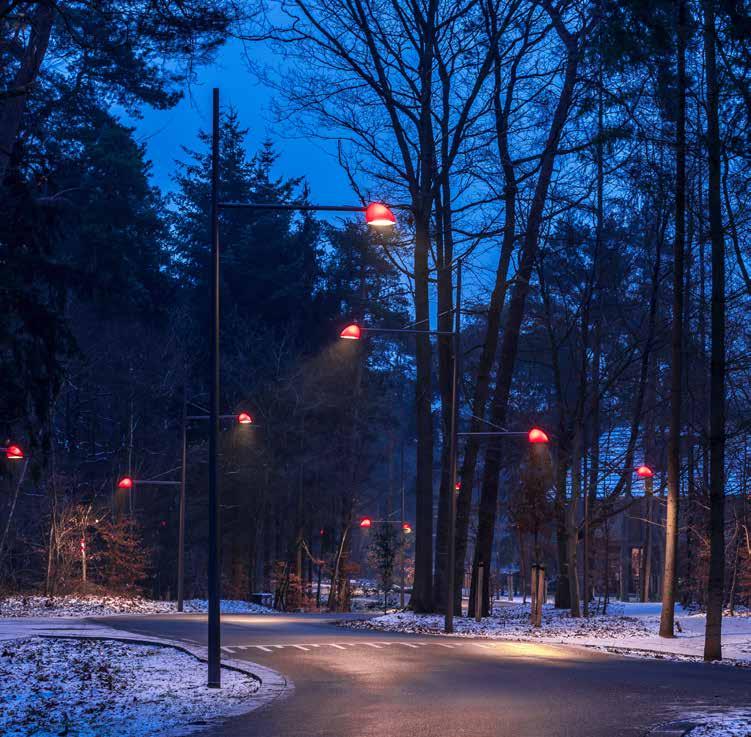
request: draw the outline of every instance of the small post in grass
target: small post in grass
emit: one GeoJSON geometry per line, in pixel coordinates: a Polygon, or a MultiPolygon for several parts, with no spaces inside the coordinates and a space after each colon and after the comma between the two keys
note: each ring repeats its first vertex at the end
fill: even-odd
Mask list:
{"type": "Polygon", "coordinates": [[[531,569],[531,605],[530,622],[533,627],[541,627],[543,605],[546,599],[545,565],[534,563],[531,569]]]}
{"type": "Polygon", "coordinates": [[[485,564],[481,560],[478,564],[475,609],[475,618],[477,622],[481,622],[483,611],[483,599],[484,577],[485,564]]]}

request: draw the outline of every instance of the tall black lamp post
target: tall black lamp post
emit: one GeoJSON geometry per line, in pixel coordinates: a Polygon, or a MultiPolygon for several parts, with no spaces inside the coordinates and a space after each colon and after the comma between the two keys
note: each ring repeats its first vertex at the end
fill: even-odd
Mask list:
{"type": "Polygon", "coordinates": [[[211,374],[209,398],[209,528],[208,585],[208,687],[217,688],[221,686],[220,661],[220,542],[218,472],[218,457],[220,370],[219,338],[220,332],[220,291],[219,274],[220,262],[219,211],[225,209],[348,212],[364,212],[367,224],[378,227],[395,225],[395,218],[389,208],[380,203],[372,203],[366,207],[362,206],[270,203],[224,202],[219,201],[219,89],[214,87],[213,94],[211,179],[211,270],[210,321],[210,356],[211,374]]]}

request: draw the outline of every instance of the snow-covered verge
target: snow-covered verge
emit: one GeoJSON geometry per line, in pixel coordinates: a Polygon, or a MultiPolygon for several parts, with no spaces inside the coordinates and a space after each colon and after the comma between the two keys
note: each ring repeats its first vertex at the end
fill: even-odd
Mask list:
{"type": "MultiPolygon", "coordinates": [[[[466,618],[454,618],[455,635],[506,640],[529,640],[558,644],[573,644],[604,649],[619,653],[668,658],[701,659],[703,655],[705,615],[684,613],[678,606],[676,637],[670,640],[658,637],[660,607],[658,603],[639,604],[621,603],[613,604],[608,615],[598,615],[587,618],[571,618],[567,611],[557,610],[550,605],[544,606],[542,627],[538,630],[529,625],[529,605],[500,603],[496,605],[493,616],[485,618],[480,622],[466,618]]],[[[349,621],[341,624],[355,628],[425,634],[442,634],[444,622],[441,615],[419,615],[409,612],[399,612],[356,622],[349,621]]],[[[726,660],[739,665],[751,665],[751,617],[746,612],[743,616],[725,617],[723,623],[723,655],[726,660]]]]}
{"type": "Polygon", "coordinates": [[[250,710],[259,682],[246,674],[224,669],[221,690],[206,688],[206,665],[189,654],[172,648],[107,641],[35,638],[0,643],[0,679],[3,694],[0,712],[0,733],[6,737],[65,735],[69,737],[127,737],[184,735],[218,718],[250,710]]]}
{"type": "Polygon", "coordinates": [[[688,731],[688,737],[751,737],[751,710],[729,712],[722,714],[690,714],[690,720],[698,724],[688,731]]]}
{"type": "MultiPolygon", "coordinates": [[[[0,617],[82,617],[105,616],[120,614],[159,614],[177,612],[175,601],[157,601],[136,597],[112,596],[64,596],[56,597],[34,596],[11,596],[0,598],[0,617]]],[[[221,611],[225,614],[272,614],[276,611],[250,602],[237,600],[221,600],[221,611]]],[[[189,613],[203,613],[208,610],[207,600],[194,599],[184,601],[184,612],[189,613]]]]}
{"type": "MultiPolygon", "coordinates": [[[[529,623],[529,606],[508,604],[497,607],[492,617],[484,618],[479,622],[469,618],[454,617],[454,634],[459,636],[502,639],[547,639],[551,637],[567,637],[578,638],[594,635],[600,637],[638,636],[648,634],[648,629],[636,618],[612,615],[573,619],[565,612],[549,607],[544,608],[542,629],[532,628],[529,623]]],[[[443,634],[444,615],[421,615],[410,612],[398,612],[361,621],[347,622],[348,626],[358,628],[421,634],[443,634]]]]}

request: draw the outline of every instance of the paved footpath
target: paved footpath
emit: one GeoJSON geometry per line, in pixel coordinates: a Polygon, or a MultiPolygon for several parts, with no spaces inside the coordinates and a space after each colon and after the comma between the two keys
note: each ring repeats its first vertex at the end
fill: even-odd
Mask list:
{"type": "MultiPolygon", "coordinates": [[[[371,632],[337,627],[331,617],[319,615],[231,616],[222,616],[222,656],[271,668],[288,680],[288,688],[271,703],[242,717],[231,718],[206,737],[528,737],[641,737],[654,732],[655,726],[676,720],[687,712],[751,706],[751,669],[608,655],[576,647],[371,632]]],[[[144,636],[159,636],[193,645],[206,644],[206,618],[201,615],[163,615],[151,617],[119,617],[96,620],[102,624],[144,636]]]]}

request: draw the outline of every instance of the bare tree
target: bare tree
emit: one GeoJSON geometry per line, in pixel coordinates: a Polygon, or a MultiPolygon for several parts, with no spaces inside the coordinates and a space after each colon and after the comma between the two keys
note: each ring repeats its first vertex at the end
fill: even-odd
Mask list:
{"type": "Polygon", "coordinates": [[[726,320],[725,291],[725,250],[721,198],[721,147],[719,113],[719,84],[716,60],[715,0],[703,0],[704,26],[703,32],[706,85],[707,145],[708,163],[708,204],[712,270],[711,311],[710,416],[710,436],[709,523],[710,553],[707,598],[707,612],[704,660],[720,660],[722,656],[722,619],[724,599],[725,539],[724,495],[725,473],[725,424],[726,410],[725,377],[726,367],[725,344],[726,320]]]}

